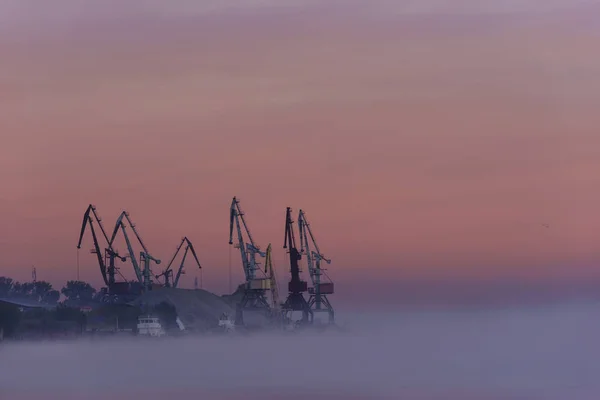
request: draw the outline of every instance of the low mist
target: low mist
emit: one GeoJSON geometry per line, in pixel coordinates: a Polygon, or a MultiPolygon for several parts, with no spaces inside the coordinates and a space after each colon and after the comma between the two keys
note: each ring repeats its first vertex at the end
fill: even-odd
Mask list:
{"type": "Polygon", "coordinates": [[[600,334],[600,304],[569,304],[560,306],[495,310],[469,310],[350,314],[340,315],[338,319],[341,330],[319,333],[264,334],[153,339],[131,337],[106,339],[84,339],[74,342],[16,343],[4,342],[0,347],[0,399],[129,399],[133,398],[156,399],[382,399],[596,399],[600,391],[600,351],[596,341],[600,334]]]}

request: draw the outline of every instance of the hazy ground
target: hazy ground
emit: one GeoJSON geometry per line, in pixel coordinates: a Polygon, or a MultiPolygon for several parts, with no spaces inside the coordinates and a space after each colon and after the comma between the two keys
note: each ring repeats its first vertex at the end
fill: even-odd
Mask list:
{"type": "Polygon", "coordinates": [[[428,312],[393,314],[342,315],[339,320],[348,327],[348,333],[314,336],[227,338],[201,338],[159,341],[119,341],[7,345],[0,348],[0,398],[21,399],[38,398],[43,392],[45,399],[85,399],[176,398],[235,399],[306,398],[310,392],[313,399],[393,398],[412,399],[597,399],[600,392],[600,351],[596,341],[600,334],[600,304],[569,304],[560,306],[528,309],[428,312]]]}

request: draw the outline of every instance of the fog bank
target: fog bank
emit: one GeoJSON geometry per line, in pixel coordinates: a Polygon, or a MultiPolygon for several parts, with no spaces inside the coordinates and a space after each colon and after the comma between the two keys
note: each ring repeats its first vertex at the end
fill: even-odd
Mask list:
{"type": "Polygon", "coordinates": [[[213,399],[304,398],[309,394],[315,399],[376,399],[390,398],[425,399],[593,399],[600,393],[600,386],[596,378],[600,372],[600,352],[595,340],[600,334],[600,304],[589,304],[497,311],[346,314],[339,317],[347,331],[343,333],[191,338],[159,341],[127,339],[68,343],[5,344],[0,349],[0,397],[13,399],[30,398],[43,393],[45,399],[104,398],[122,399],[143,396],[150,399],[171,397],[185,399],[203,395],[213,399]]]}

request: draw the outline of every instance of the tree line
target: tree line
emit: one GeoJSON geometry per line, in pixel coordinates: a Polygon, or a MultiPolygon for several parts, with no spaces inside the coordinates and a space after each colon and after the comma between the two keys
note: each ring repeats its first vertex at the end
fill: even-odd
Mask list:
{"type": "Polygon", "coordinates": [[[42,304],[52,305],[81,306],[88,305],[96,301],[99,294],[96,289],[86,282],[74,280],[68,281],[60,290],[56,290],[51,283],[44,281],[26,282],[22,283],[14,280],[12,278],[0,276],[0,299],[28,301],[32,301],[42,304]],[[61,293],[65,297],[61,302],[61,293]]]}

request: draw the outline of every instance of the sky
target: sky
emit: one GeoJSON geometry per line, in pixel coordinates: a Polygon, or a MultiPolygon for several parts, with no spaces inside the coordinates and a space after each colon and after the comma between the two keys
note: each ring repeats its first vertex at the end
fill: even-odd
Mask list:
{"type": "MultiPolygon", "coordinates": [[[[0,0],[0,272],[24,281],[35,264],[39,277],[56,283],[77,277],[77,238],[86,206],[95,204],[109,230],[122,209],[129,211],[150,251],[166,263],[185,234],[193,241],[203,265],[203,285],[217,292],[227,290],[230,253],[234,281],[243,279],[238,252],[228,249],[228,213],[232,196],[238,196],[256,241],[264,248],[272,242],[280,280],[288,278],[282,246],[285,208],[305,210],[323,252],[333,260],[329,272],[346,294],[361,288],[389,288],[406,280],[574,281],[599,277],[600,121],[600,1],[481,1],[246,1],[242,7],[233,1],[88,1],[58,0],[44,4],[30,0],[0,0]]],[[[79,256],[81,278],[99,285],[101,280],[88,236],[79,256]]],[[[182,285],[190,288],[197,273],[189,268],[182,285]]],[[[133,279],[131,267],[123,267],[123,273],[133,279]]]]}

